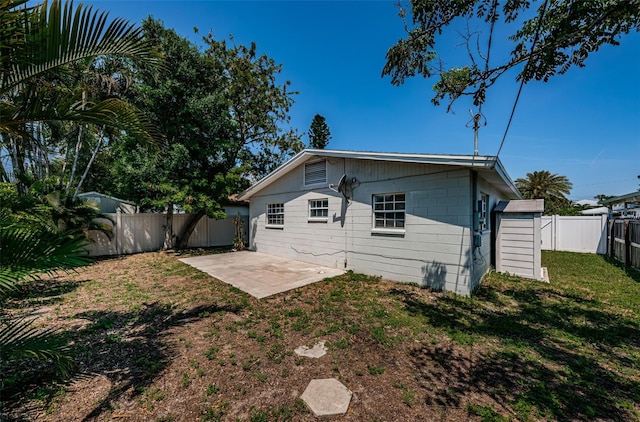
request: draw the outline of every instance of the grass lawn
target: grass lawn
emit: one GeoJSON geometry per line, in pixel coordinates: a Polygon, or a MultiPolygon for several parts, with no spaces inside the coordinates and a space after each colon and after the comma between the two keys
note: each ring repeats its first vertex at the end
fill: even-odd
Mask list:
{"type": "Polygon", "coordinates": [[[0,420],[84,421],[121,419],[126,421],[315,420],[299,398],[310,379],[336,377],[354,393],[348,413],[338,420],[359,421],[438,420],[516,421],[559,420],[640,420],[640,276],[596,255],[543,251],[543,265],[548,266],[551,284],[491,273],[471,299],[351,273],[259,301],[180,262],[171,254],[149,253],[101,261],[76,273],[33,284],[1,306],[5,314],[36,313],[41,327],[54,327],[71,343],[78,372],[70,379],[61,380],[45,365],[26,362],[1,362],[0,420]],[[328,342],[329,354],[317,360],[296,356],[292,350],[301,345],[312,345],[321,340],[328,342]]]}

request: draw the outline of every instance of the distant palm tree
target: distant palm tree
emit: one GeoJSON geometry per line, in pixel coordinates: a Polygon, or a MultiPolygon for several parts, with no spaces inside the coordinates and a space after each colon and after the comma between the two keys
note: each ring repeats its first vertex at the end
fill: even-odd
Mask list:
{"type": "Polygon", "coordinates": [[[531,173],[527,173],[526,178],[519,178],[515,180],[516,186],[525,199],[545,199],[545,210],[550,210],[558,207],[565,206],[568,202],[566,195],[570,194],[572,184],[566,176],[562,176],[545,170],[540,171],[535,171],[531,173]]]}

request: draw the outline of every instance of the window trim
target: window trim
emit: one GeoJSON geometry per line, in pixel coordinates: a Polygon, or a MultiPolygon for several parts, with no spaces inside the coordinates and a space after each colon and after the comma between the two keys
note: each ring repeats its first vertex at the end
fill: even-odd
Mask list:
{"type": "Polygon", "coordinates": [[[314,198],[308,200],[308,222],[328,222],[329,208],[328,198],[314,198]],[[317,211],[326,210],[326,216],[312,216],[312,211],[317,211]],[[317,203],[322,202],[322,205],[313,207],[312,204],[313,202],[317,203]]]}
{"type": "Polygon", "coordinates": [[[265,213],[265,228],[274,228],[283,229],[285,222],[285,207],[283,202],[276,202],[272,203],[267,203],[265,213]],[[270,217],[276,217],[281,215],[281,223],[275,222],[270,222],[270,217]]]}
{"type": "Polygon", "coordinates": [[[327,162],[326,158],[321,160],[317,160],[311,161],[304,163],[303,180],[303,184],[305,187],[322,185],[327,183],[328,178],[327,175],[327,162]],[[319,181],[311,182],[307,182],[307,167],[313,165],[317,165],[320,164],[324,164],[324,179],[319,181]]]}
{"type": "MultiPolygon", "coordinates": [[[[372,194],[371,204],[372,218],[372,223],[371,232],[374,234],[404,234],[406,231],[406,192],[389,192],[387,193],[382,193],[372,194]],[[402,223],[403,222],[401,227],[397,227],[396,225],[399,220],[396,220],[396,216],[393,217],[394,227],[377,227],[376,224],[376,197],[385,197],[393,194],[393,198],[390,203],[394,204],[392,209],[388,210],[385,209],[377,211],[379,213],[392,213],[394,214],[403,213],[402,223]],[[400,203],[404,204],[403,205],[402,209],[396,209],[395,205],[400,203]],[[396,195],[401,195],[405,198],[401,201],[396,199],[396,195]]],[[[384,199],[383,199],[382,205],[389,203],[384,199]]],[[[383,217],[385,222],[387,217],[383,217]]]]}

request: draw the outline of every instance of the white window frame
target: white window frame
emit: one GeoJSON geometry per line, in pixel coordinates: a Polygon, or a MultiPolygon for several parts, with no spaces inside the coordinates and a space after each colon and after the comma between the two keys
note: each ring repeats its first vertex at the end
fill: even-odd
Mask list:
{"type": "Polygon", "coordinates": [[[489,222],[490,215],[489,210],[490,202],[490,198],[488,194],[481,192],[480,195],[480,199],[478,202],[478,229],[482,232],[490,230],[490,220],[489,222]]]}
{"type": "Polygon", "coordinates": [[[304,186],[313,186],[325,184],[327,183],[327,160],[319,160],[305,163],[304,167],[304,171],[303,182],[304,186]],[[308,181],[308,173],[313,174],[320,175],[320,176],[324,173],[324,179],[314,178],[308,181]],[[320,165],[322,165],[324,169],[320,169],[320,165]]]}
{"type": "Polygon", "coordinates": [[[284,227],[284,221],[285,214],[284,203],[268,203],[266,206],[265,218],[266,220],[266,227],[271,227],[280,228],[284,227]]]}
{"type": "Polygon", "coordinates": [[[310,199],[308,202],[308,221],[328,221],[328,212],[329,208],[328,203],[328,198],[318,198],[316,199],[310,199]]]}
{"type": "Polygon", "coordinates": [[[372,194],[372,232],[385,232],[404,233],[406,228],[406,195],[403,191],[390,193],[372,194]],[[380,221],[384,224],[379,225],[380,221]],[[387,223],[392,222],[392,224],[387,223]]]}

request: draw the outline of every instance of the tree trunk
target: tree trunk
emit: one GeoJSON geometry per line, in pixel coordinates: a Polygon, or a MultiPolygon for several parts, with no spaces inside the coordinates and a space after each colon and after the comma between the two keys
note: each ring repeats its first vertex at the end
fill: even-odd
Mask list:
{"type": "Polygon", "coordinates": [[[173,204],[171,203],[167,205],[166,211],[165,232],[165,236],[163,246],[163,250],[170,250],[174,248],[173,229],[173,204]]]}
{"type": "Polygon", "coordinates": [[[199,221],[206,215],[206,210],[200,210],[197,214],[193,214],[189,220],[186,224],[182,232],[178,238],[177,247],[179,249],[183,249],[187,247],[189,239],[199,221]]]}
{"type": "Polygon", "coordinates": [[[73,200],[76,199],[81,187],[87,176],[90,168],[94,161],[101,147],[104,140],[104,132],[105,126],[103,126],[96,145],[95,149],[94,149],[89,161],[85,168],[85,169],[75,189],[73,196],[73,200]]]}
{"type": "Polygon", "coordinates": [[[69,196],[70,191],[75,175],[78,160],[82,144],[83,132],[84,125],[80,125],[78,135],[78,137],[76,145],[74,158],[72,166],[71,173],[69,177],[65,191],[65,196],[69,196]]]}
{"type": "Polygon", "coordinates": [[[18,137],[9,135],[9,140],[11,148],[11,159],[13,174],[13,178],[18,190],[19,195],[23,196],[27,194],[27,189],[22,180],[20,176],[25,172],[24,161],[18,144],[19,140],[18,137]]]}

